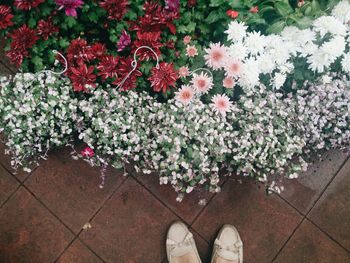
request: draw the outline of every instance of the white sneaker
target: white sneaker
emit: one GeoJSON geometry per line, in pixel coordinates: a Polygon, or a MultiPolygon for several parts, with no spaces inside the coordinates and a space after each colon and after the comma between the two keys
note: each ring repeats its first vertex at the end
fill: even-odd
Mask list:
{"type": "Polygon", "coordinates": [[[194,239],[192,234],[184,223],[180,222],[174,222],[170,227],[168,231],[166,243],[167,256],[169,263],[178,263],[185,262],[202,263],[198,253],[194,239]]]}
{"type": "Polygon", "coordinates": [[[212,258],[211,263],[217,263],[218,259],[222,259],[228,261],[243,263],[243,244],[240,237],[238,232],[234,226],[230,225],[224,225],[220,231],[215,241],[214,245],[212,258]]]}

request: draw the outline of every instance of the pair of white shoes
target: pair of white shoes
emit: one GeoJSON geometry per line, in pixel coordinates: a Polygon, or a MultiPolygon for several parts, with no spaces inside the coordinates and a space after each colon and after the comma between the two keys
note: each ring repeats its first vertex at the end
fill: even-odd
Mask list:
{"type": "MultiPolygon", "coordinates": [[[[201,260],[199,256],[193,236],[185,224],[181,222],[174,222],[168,230],[166,245],[167,251],[167,255],[169,263],[180,263],[184,262],[201,263],[201,260]]],[[[236,228],[230,225],[224,225],[220,231],[215,241],[213,250],[211,263],[226,262],[243,263],[243,244],[236,228]]]]}

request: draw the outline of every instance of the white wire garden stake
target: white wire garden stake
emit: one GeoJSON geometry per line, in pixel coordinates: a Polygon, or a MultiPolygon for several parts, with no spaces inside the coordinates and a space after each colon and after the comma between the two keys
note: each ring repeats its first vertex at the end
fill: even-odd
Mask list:
{"type": "Polygon", "coordinates": [[[65,63],[65,67],[63,71],[59,72],[55,72],[51,70],[44,70],[40,71],[35,75],[39,74],[44,73],[50,73],[56,75],[61,75],[65,73],[68,69],[68,63],[66,59],[61,53],[56,50],[52,50],[53,53],[57,54],[63,59],[65,63]]]}
{"type": "Polygon", "coordinates": [[[117,86],[117,89],[121,88],[124,84],[125,82],[131,75],[136,69],[138,64],[137,57],[137,52],[141,49],[145,48],[150,50],[155,56],[157,61],[156,68],[159,69],[159,58],[155,51],[150,47],[148,46],[140,46],[139,49],[138,47],[134,53],[134,59],[131,64],[131,65],[133,68],[132,69],[124,78],[117,86]]]}
{"type": "Polygon", "coordinates": [[[205,71],[209,73],[211,78],[212,78],[213,81],[213,74],[209,69],[205,68],[198,68],[190,72],[189,76],[191,76],[198,71],[205,71]]]}

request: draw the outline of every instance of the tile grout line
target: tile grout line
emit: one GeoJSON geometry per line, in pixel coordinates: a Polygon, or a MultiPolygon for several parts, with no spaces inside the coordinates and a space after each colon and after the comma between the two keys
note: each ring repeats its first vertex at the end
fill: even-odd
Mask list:
{"type": "Polygon", "coordinates": [[[299,228],[304,221],[305,221],[306,217],[304,216],[294,229],[291,233],[287,240],[284,242],[282,246],[278,251],[271,261],[271,263],[273,263],[280,254],[285,247],[293,236],[294,236],[295,233],[299,228]]]}
{"type": "Polygon", "coordinates": [[[344,246],[339,242],[335,239],[329,234],[314,222],[311,219],[307,218],[306,219],[306,220],[316,227],[319,230],[324,234],[330,239],[341,247],[348,253],[350,254],[350,250],[344,246]]]}
{"type": "MultiPolygon", "coordinates": [[[[106,262],[82,240],[79,237],[79,235],[84,231],[81,228],[77,234],[74,233],[74,237],[73,239],[58,256],[56,260],[53,262],[57,262],[57,261],[68,249],[75,240],[78,239],[82,242],[83,242],[86,247],[97,256],[99,256],[97,257],[103,261],[101,262],[106,262]]],[[[128,178],[125,178],[118,187],[116,187],[108,197],[103,201],[101,205],[93,214],[89,219],[88,222],[91,222],[94,218],[111,198],[114,194],[114,193],[118,191],[120,187],[124,184],[127,179],[128,178]]]]}
{"type": "MultiPolygon", "coordinates": [[[[194,219],[192,221],[190,225],[192,227],[193,225],[200,216],[212,201],[217,195],[219,193],[215,193],[208,201],[207,203],[194,219]]],[[[225,180],[221,186],[221,190],[227,182],[227,180],[225,180]]],[[[201,236],[201,237],[209,243],[206,239],[201,236]]]]}
{"type": "Polygon", "coordinates": [[[305,217],[309,217],[308,216],[312,210],[321,198],[328,188],[329,186],[334,180],[339,173],[344,167],[349,160],[350,162],[350,157],[348,157],[341,165],[339,169],[337,169],[337,170],[330,180],[326,185],[319,195],[313,203],[312,206],[307,212],[305,216],[305,217]]]}
{"type": "MultiPolygon", "coordinates": [[[[287,240],[282,246],[275,256],[272,260],[271,263],[273,263],[295,233],[296,231],[305,220],[312,222],[319,229],[323,231],[321,232],[324,232],[320,227],[315,224],[310,220],[307,217],[316,204],[320,199],[329,186],[348,161],[350,160],[350,156],[342,163],[340,167],[335,173],[330,180],[326,185],[314,202],[310,209],[307,210],[306,214],[303,214],[286,200],[279,195],[280,199],[282,200],[294,209],[299,213],[303,215],[303,217],[301,221],[293,231],[287,240]]],[[[331,240],[336,240],[333,238],[331,238],[331,240]]],[[[339,241],[335,243],[339,244],[339,241]]],[[[349,252],[347,249],[345,250],[349,252]]],[[[341,247],[343,248],[342,244],[341,247]]],[[[329,236],[328,233],[327,236],[329,236]]]]}

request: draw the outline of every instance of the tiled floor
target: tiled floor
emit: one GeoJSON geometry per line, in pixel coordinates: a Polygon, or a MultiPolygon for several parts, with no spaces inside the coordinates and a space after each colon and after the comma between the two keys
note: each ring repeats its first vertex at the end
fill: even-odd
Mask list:
{"type": "MultiPolygon", "coordinates": [[[[244,243],[245,262],[306,263],[350,263],[350,157],[339,151],[331,151],[325,154],[310,167],[309,171],[297,180],[285,182],[286,190],[280,195],[266,195],[265,191],[252,182],[246,180],[240,181],[230,178],[222,182],[222,192],[215,195],[200,191],[186,196],[182,203],[175,202],[176,195],[169,186],[159,186],[156,175],[138,176],[132,168],[128,169],[129,175],[125,176],[123,171],[109,170],[106,184],[103,190],[99,188],[99,169],[92,169],[87,163],[70,159],[68,150],[51,152],[49,159],[29,175],[24,173],[12,174],[8,157],[3,154],[4,146],[0,143],[0,263],[17,263],[26,262],[43,263],[58,262],[62,263],[129,262],[151,263],[166,262],[165,239],[167,229],[172,222],[179,219],[185,221],[193,231],[203,262],[210,262],[211,247],[218,231],[223,224],[233,224],[238,228],[244,243]],[[202,199],[207,199],[207,204],[203,207],[197,203],[202,199]]],[[[0,63],[0,72],[10,71],[0,63]]]]}

